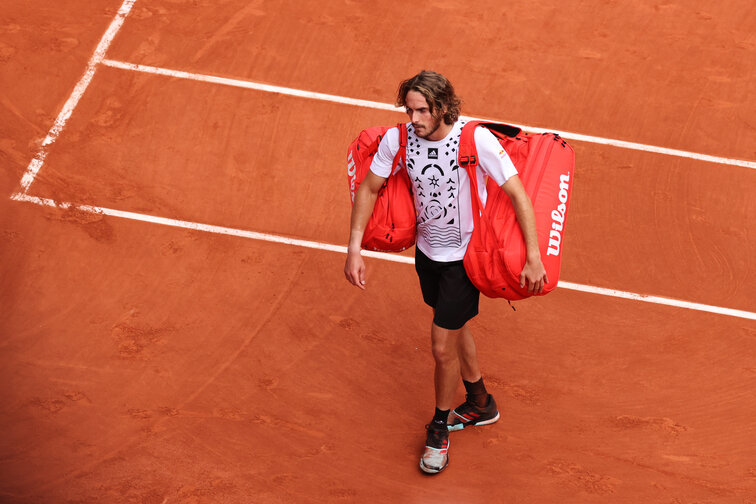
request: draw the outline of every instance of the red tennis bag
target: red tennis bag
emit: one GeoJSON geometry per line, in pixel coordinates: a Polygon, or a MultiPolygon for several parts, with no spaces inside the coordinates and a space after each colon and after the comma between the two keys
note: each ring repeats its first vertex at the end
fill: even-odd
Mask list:
{"type": "Polygon", "coordinates": [[[510,199],[490,177],[486,183],[487,200],[484,208],[477,191],[477,164],[478,158],[473,135],[477,126],[487,127],[497,138],[512,160],[534,208],[540,254],[549,280],[544,287],[542,295],[554,289],[558,282],[561,264],[563,237],[573,181],[575,157],[573,149],[558,135],[551,133],[537,135],[521,134],[521,129],[504,124],[470,121],[462,129],[458,164],[467,170],[471,183],[474,231],[464,259],[465,270],[473,283],[484,295],[492,298],[501,297],[511,300],[518,300],[533,295],[520,286],[520,275],[526,261],[526,249],[523,235],[510,199]]]}
{"type": "MultiPolygon", "coordinates": [[[[414,245],[416,236],[416,212],[411,190],[411,185],[405,166],[407,131],[405,124],[399,124],[400,140],[400,147],[393,161],[391,173],[378,194],[374,209],[365,229],[361,247],[368,250],[391,252],[400,252],[414,245]]],[[[348,148],[347,163],[347,175],[352,205],[359,186],[367,174],[380,142],[388,127],[379,126],[363,130],[348,148]]]]}

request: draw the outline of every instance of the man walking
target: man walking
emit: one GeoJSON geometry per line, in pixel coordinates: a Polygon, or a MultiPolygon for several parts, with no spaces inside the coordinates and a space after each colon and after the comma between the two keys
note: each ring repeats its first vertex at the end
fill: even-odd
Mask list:
{"type": "MultiPolygon", "coordinates": [[[[425,303],[432,307],[431,343],[435,365],[434,378],[436,411],[427,429],[426,442],[419,466],[426,473],[438,473],[448,465],[449,430],[492,423],[498,420],[499,413],[493,397],[486,390],[478,364],[474,340],[467,324],[478,312],[479,292],[466,275],[463,260],[473,229],[470,183],[466,170],[458,167],[457,156],[463,122],[459,121],[460,101],[448,79],[435,72],[424,71],[400,83],[396,103],[405,108],[409,118],[405,165],[412,184],[417,217],[417,239],[415,265],[425,303]],[[466,401],[450,412],[460,375],[466,390],[466,401]]],[[[531,292],[540,293],[548,280],[539,252],[533,208],[511,161],[494,136],[486,128],[478,127],[473,135],[478,154],[478,190],[482,201],[486,202],[485,176],[491,177],[511,199],[527,247],[527,258],[520,280],[531,292]]],[[[391,172],[392,162],[400,147],[398,128],[392,128],[384,135],[367,175],[357,190],[351,216],[350,235],[345,270],[346,279],[363,290],[366,285],[365,264],[360,252],[363,233],[374,206],[379,191],[391,172]]]]}

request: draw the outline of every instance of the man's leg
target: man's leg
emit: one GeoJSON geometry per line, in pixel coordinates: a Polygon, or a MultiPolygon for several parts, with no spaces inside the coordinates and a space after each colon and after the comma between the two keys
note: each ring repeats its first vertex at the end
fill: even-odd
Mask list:
{"type": "Polygon", "coordinates": [[[439,410],[448,410],[452,408],[457,387],[459,383],[460,369],[460,341],[464,329],[455,330],[445,329],[433,323],[431,333],[432,351],[435,363],[434,377],[436,406],[439,410]]]}
{"type": "Polygon", "coordinates": [[[458,353],[460,364],[460,370],[462,379],[468,382],[478,382],[481,378],[481,374],[477,358],[477,353],[475,343],[467,323],[462,329],[458,342],[458,353]]]}
{"type": "Polygon", "coordinates": [[[449,430],[457,430],[469,425],[485,425],[496,422],[499,417],[497,406],[492,396],[488,394],[482,379],[477,357],[476,347],[471,333],[467,324],[461,329],[458,341],[458,353],[462,378],[467,393],[465,402],[453,410],[451,417],[449,430]]]}
{"type": "Polygon", "coordinates": [[[488,394],[484,384],[482,378],[478,363],[475,343],[467,323],[463,328],[462,334],[460,335],[458,348],[459,353],[461,374],[467,395],[467,401],[473,403],[480,408],[485,408],[488,403],[488,394]]]}
{"type": "Polygon", "coordinates": [[[436,409],[434,417],[427,427],[427,433],[425,449],[420,462],[421,469],[428,473],[437,473],[443,470],[448,464],[449,433],[447,423],[449,412],[453,404],[455,393],[459,383],[460,369],[460,363],[458,353],[458,344],[462,330],[453,330],[445,329],[433,323],[431,330],[431,340],[432,352],[435,362],[434,381],[435,385],[436,409]]]}

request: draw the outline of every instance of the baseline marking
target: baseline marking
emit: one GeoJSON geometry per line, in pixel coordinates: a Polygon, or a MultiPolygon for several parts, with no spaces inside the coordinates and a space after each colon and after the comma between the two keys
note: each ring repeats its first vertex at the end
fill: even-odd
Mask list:
{"type": "MultiPolygon", "coordinates": [[[[322,93],[313,92],[237,79],[228,78],[123,62],[103,58],[102,64],[114,68],[158,75],[224,85],[286,95],[376,109],[403,112],[402,109],[389,104],[322,93]]],[[[529,126],[516,125],[524,130],[535,133],[555,132],[565,139],[673,156],[692,159],[712,163],[756,169],[756,161],[747,161],[704,154],[632,142],[529,126]]],[[[471,120],[491,120],[491,119],[460,116],[464,119],[471,120]]]]}
{"type": "MultiPolygon", "coordinates": [[[[199,223],[143,214],[87,205],[77,205],[28,195],[24,193],[16,193],[10,198],[16,201],[27,202],[39,205],[64,209],[74,209],[90,213],[104,215],[167,226],[269,242],[346,254],[348,247],[299,239],[220,226],[199,223]]],[[[558,281],[558,287],[588,293],[669,306],[694,310],[747,319],[756,320],[756,313],[656,296],[646,295],[562,281],[558,281]]],[[[414,258],[393,254],[368,251],[363,251],[363,255],[383,260],[409,264],[414,264],[414,258]]]]}
{"type": "Polygon", "coordinates": [[[97,66],[102,62],[110,45],[130,12],[136,0],[124,0],[116,15],[98,44],[93,54],[90,58],[83,76],[79,80],[48,133],[35,157],[28,166],[26,171],[21,180],[21,185],[24,193],[26,193],[36,177],[43,164],[48,152],[48,147],[56,141],[95,74],[97,66]]]}

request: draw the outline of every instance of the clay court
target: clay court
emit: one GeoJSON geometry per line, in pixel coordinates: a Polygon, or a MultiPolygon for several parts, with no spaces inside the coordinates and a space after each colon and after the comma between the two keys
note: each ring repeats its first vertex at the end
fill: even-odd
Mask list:
{"type": "Polygon", "coordinates": [[[576,2],[406,2],[217,0],[9,0],[0,12],[0,373],[0,501],[11,503],[399,503],[756,503],[756,262],[756,7],[751,0],[704,1],[576,2]],[[425,68],[447,74],[464,100],[463,114],[518,125],[529,131],[560,131],[576,151],[575,182],[565,236],[560,287],[546,296],[515,302],[481,299],[481,313],[472,323],[487,384],[500,406],[501,420],[494,425],[451,433],[450,467],[435,477],[423,475],[417,464],[434,404],[429,318],[408,253],[369,257],[367,291],[349,286],[343,274],[350,208],[346,179],[346,147],[362,128],[406,120],[392,105],[397,83],[425,68]]]}

